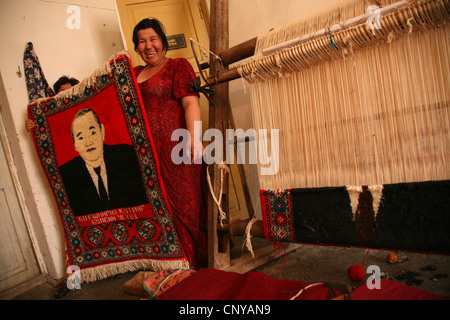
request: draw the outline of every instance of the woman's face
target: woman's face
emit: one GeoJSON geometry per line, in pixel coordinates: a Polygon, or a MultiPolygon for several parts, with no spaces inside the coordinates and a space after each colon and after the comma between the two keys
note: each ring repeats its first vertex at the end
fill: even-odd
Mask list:
{"type": "Polygon", "coordinates": [[[164,61],[165,55],[163,48],[163,44],[160,36],[156,32],[153,28],[148,28],[137,31],[138,39],[138,45],[137,50],[143,61],[147,63],[151,67],[155,67],[159,65],[164,61]]]}

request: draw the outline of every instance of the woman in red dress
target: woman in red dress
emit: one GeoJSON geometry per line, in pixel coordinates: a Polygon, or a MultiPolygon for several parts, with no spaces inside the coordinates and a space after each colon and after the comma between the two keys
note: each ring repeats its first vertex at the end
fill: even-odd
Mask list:
{"type": "Polygon", "coordinates": [[[207,266],[207,239],[206,234],[201,228],[201,223],[206,221],[206,207],[204,199],[203,186],[202,164],[196,164],[203,154],[203,146],[201,142],[201,127],[195,125],[195,121],[201,121],[199,99],[199,94],[191,89],[190,85],[195,77],[195,72],[187,60],[183,58],[171,59],[166,57],[168,42],[161,25],[156,19],[144,19],[135,26],[133,33],[133,40],[136,50],[147,66],[139,66],[134,68],[145,108],[151,133],[159,161],[161,174],[166,193],[174,218],[181,242],[191,267],[199,268],[207,266]],[[171,140],[172,133],[177,129],[188,129],[191,138],[188,144],[191,160],[189,164],[175,164],[172,159],[172,151],[180,142],[171,140]]]}

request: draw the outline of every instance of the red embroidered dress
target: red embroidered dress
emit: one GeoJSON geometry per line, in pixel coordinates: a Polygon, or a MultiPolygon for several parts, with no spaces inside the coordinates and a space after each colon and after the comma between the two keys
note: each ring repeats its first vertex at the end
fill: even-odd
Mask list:
{"type": "MultiPolygon", "coordinates": [[[[154,142],[159,161],[162,178],[169,203],[171,207],[176,225],[182,244],[191,266],[196,267],[207,267],[207,240],[206,233],[201,230],[201,223],[206,221],[206,204],[203,197],[202,164],[174,164],[171,157],[172,149],[179,144],[179,141],[170,141],[173,131],[180,128],[186,129],[185,115],[181,102],[182,96],[200,95],[190,89],[190,84],[196,76],[193,69],[187,60],[183,58],[169,59],[158,73],[149,79],[139,84],[139,86],[146,111],[151,134],[154,142]]],[[[137,78],[145,67],[139,66],[134,69],[137,78]]]]}

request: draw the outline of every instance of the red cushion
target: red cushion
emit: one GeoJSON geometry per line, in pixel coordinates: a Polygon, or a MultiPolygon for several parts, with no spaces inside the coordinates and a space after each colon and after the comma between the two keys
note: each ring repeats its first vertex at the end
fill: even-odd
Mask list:
{"type": "Polygon", "coordinates": [[[438,295],[432,294],[428,292],[418,288],[409,286],[387,279],[381,279],[380,285],[380,289],[369,289],[365,284],[352,291],[352,299],[355,300],[449,300],[449,297],[438,295]]]}
{"type": "MultiPolygon", "coordinates": [[[[288,300],[297,294],[303,288],[307,287],[310,283],[299,281],[284,280],[278,279],[260,272],[250,272],[243,274],[212,269],[200,269],[199,271],[185,279],[159,296],[158,300],[288,300]]],[[[296,299],[301,300],[327,300],[341,294],[338,290],[322,285],[314,285],[302,292],[296,299]]]]}

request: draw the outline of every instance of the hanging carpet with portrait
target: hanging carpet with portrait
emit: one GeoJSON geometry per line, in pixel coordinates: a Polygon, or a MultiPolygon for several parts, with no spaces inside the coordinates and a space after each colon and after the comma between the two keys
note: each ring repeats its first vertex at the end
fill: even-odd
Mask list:
{"type": "Polygon", "coordinates": [[[127,53],[119,53],[77,85],[50,98],[38,100],[28,106],[28,117],[36,122],[36,127],[33,131],[33,139],[44,171],[55,197],[65,236],[67,265],[80,268],[81,282],[89,282],[129,271],[148,269],[156,271],[172,268],[190,268],[178,235],[159,172],[159,166],[137,82],[127,53]]]}

